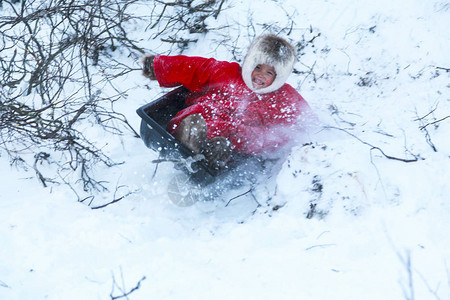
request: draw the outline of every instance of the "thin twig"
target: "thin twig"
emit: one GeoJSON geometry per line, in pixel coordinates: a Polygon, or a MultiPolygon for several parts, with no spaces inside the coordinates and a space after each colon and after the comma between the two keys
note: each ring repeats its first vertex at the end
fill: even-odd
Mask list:
{"type": "Polygon", "coordinates": [[[450,68],[438,67],[434,67],[437,69],[444,70],[448,72],[450,72],[450,68]]]}
{"type": "Polygon", "coordinates": [[[427,126],[436,124],[437,123],[441,122],[449,118],[450,118],[450,114],[449,116],[447,116],[438,120],[428,123],[425,125],[420,127],[421,130],[425,129],[427,126]]]}
{"type": "Polygon", "coordinates": [[[249,190],[241,194],[230,199],[225,206],[226,207],[234,200],[241,197],[246,195],[247,194],[252,192],[253,190],[253,188],[250,188],[249,190]]]}
{"type": "Polygon", "coordinates": [[[327,126],[324,128],[330,129],[334,129],[342,131],[358,140],[359,142],[363,143],[363,144],[371,147],[370,151],[375,150],[377,150],[385,157],[389,159],[394,160],[405,162],[405,163],[416,162],[418,161],[418,157],[417,159],[416,155],[414,159],[404,159],[388,155],[380,148],[369,143],[364,141],[355,135],[351,133],[344,129],[336,127],[331,126],[327,126]]]}
{"type": "Polygon", "coordinates": [[[115,300],[117,299],[124,298],[128,299],[128,296],[137,290],[141,287],[141,283],[146,279],[146,276],[143,276],[137,283],[135,287],[134,287],[129,291],[128,292],[124,292],[120,287],[118,287],[121,292],[122,292],[122,295],[117,296],[113,296],[114,288],[114,286],[118,286],[117,285],[113,274],[113,289],[110,294],[110,296],[111,300],[115,300]]]}

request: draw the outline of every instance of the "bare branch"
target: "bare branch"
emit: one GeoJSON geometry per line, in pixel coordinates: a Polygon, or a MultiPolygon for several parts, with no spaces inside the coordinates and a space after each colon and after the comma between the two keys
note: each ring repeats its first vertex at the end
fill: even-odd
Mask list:
{"type": "Polygon", "coordinates": [[[419,160],[418,156],[413,155],[415,159],[405,159],[396,157],[389,155],[388,155],[380,148],[362,140],[360,138],[344,129],[336,127],[331,126],[327,126],[324,128],[330,129],[334,129],[342,131],[349,135],[353,137],[363,144],[371,147],[370,151],[375,150],[377,150],[385,157],[392,160],[395,160],[407,163],[413,162],[417,162],[419,160]]]}
{"type": "MultiPolygon", "coordinates": [[[[113,286],[110,295],[111,300],[114,300],[124,298],[128,299],[129,294],[130,295],[141,287],[142,282],[146,279],[146,276],[144,276],[137,282],[136,286],[135,286],[127,292],[125,290],[124,283],[122,283],[123,287],[120,287],[117,283],[113,274],[113,286]],[[114,294],[113,296],[115,287],[116,288],[118,288],[121,293],[122,294],[115,296],[114,294]]],[[[121,271],[121,276],[123,277],[122,270],[121,271]]],[[[122,279],[123,282],[123,278],[122,279]]]]}
{"type": "MultiPolygon", "coordinates": [[[[17,5],[14,1],[6,1],[11,12],[9,16],[0,16],[0,50],[2,54],[0,58],[0,148],[10,155],[11,161],[23,161],[25,166],[32,166],[40,182],[46,187],[49,183],[56,183],[56,179],[44,177],[37,165],[45,161],[59,168],[56,172],[60,181],[69,185],[75,192],[77,183],[86,191],[106,191],[106,182],[93,178],[92,169],[99,163],[109,166],[116,165],[95,141],[89,140],[86,129],[95,127],[118,136],[131,133],[134,137],[140,137],[122,113],[115,111],[114,102],[125,97],[125,93],[116,88],[113,79],[126,75],[134,69],[116,61],[110,57],[110,53],[120,47],[138,55],[145,52],[134,41],[128,38],[124,25],[134,17],[128,13],[128,9],[138,0],[74,0],[69,2],[61,0],[50,1],[30,0],[17,5]],[[107,85],[114,88],[118,95],[104,95],[102,88],[107,85]],[[34,161],[28,163],[20,156],[34,152],[34,161]],[[71,173],[79,174],[79,178],[67,179],[71,173]],[[93,70],[100,71],[92,75],[93,70]]],[[[85,199],[76,193],[79,200],[85,199]]]]}
{"type": "Polygon", "coordinates": [[[438,120],[428,123],[427,124],[420,127],[421,131],[422,130],[429,126],[429,125],[433,125],[443,121],[449,118],[450,118],[450,114],[449,116],[444,117],[438,120]]]}
{"type": "Polygon", "coordinates": [[[446,72],[450,72],[450,68],[439,67],[435,67],[436,69],[445,70],[446,72]]]}

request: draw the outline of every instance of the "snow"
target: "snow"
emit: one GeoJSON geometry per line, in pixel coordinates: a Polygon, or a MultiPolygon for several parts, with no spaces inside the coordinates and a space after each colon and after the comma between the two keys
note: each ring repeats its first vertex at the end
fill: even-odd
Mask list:
{"type": "MultiPolygon", "coordinates": [[[[287,27],[290,19],[296,23],[290,38],[295,41],[316,39],[302,50],[301,61],[294,66],[300,73],[289,77],[289,83],[296,87],[321,118],[324,127],[293,148],[278,172],[255,192],[260,208],[251,197],[240,197],[228,203],[230,196],[184,208],[171,205],[166,192],[166,182],[175,172],[171,163],[160,164],[154,177],[156,154],[130,135],[117,139],[94,131],[98,139],[108,139],[105,149],[113,159],[125,163],[112,168],[99,166],[96,174],[120,187],[118,196],[133,193],[120,201],[100,209],[92,209],[85,203],[79,203],[66,185],[55,185],[43,189],[33,173],[10,167],[6,153],[1,153],[0,236],[0,299],[109,299],[138,287],[127,298],[139,299],[450,299],[450,176],[450,118],[426,127],[436,151],[427,142],[425,132],[420,127],[450,115],[449,66],[450,38],[447,33],[450,25],[450,3],[441,0],[375,1],[344,0],[340,1],[256,0],[248,1],[229,1],[214,25],[230,24],[229,28],[208,33],[184,54],[234,59],[227,47],[214,44],[223,35],[231,34],[243,54],[253,34],[262,33],[262,26],[249,27],[249,23],[272,24],[277,21],[280,28],[287,27]],[[418,160],[411,162],[390,159],[383,154],[405,160],[418,160]]],[[[127,91],[127,98],[115,103],[137,131],[140,120],[134,110],[165,92],[136,71],[121,80],[120,86],[127,91]]],[[[131,24],[145,49],[167,51],[157,40],[145,40],[142,25],[131,24]]],[[[97,195],[93,207],[112,200],[112,191],[97,195]]],[[[140,61],[116,54],[115,58],[138,68],[140,61]]]]}

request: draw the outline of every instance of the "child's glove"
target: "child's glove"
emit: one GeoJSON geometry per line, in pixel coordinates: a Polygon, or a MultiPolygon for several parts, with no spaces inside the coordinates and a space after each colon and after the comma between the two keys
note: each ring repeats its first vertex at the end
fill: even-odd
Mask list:
{"type": "Polygon", "coordinates": [[[155,56],[156,55],[147,55],[149,56],[144,56],[142,60],[143,62],[143,75],[148,78],[152,80],[156,80],[156,77],[154,71],[153,63],[155,56]]]}

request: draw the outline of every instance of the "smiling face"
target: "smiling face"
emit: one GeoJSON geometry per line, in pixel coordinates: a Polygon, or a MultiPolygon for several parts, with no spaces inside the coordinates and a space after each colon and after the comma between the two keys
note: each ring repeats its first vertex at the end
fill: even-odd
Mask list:
{"type": "Polygon", "coordinates": [[[275,68],[271,66],[264,64],[258,64],[253,71],[251,75],[252,84],[254,89],[261,89],[270,86],[274,81],[276,77],[276,75],[275,68]]]}

